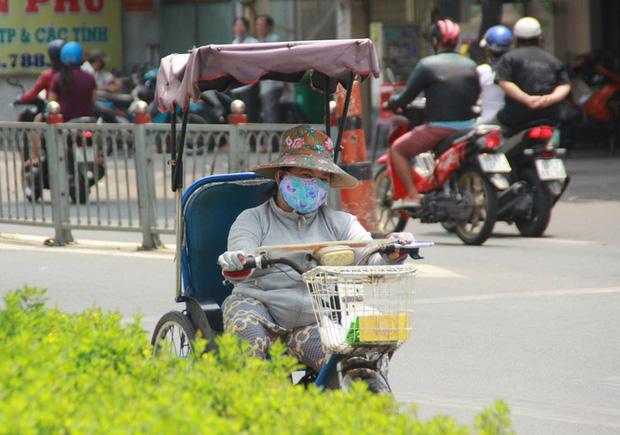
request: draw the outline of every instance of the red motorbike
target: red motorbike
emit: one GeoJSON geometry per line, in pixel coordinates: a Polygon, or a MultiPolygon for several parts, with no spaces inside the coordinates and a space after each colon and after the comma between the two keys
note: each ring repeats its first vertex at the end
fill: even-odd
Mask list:
{"type": "MultiPolygon", "coordinates": [[[[497,219],[500,195],[504,195],[512,189],[507,178],[512,169],[504,154],[496,150],[502,141],[501,130],[498,126],[482,125],[472,129],[457,131],[443,141],[431,151],[416,156],[412,169],[416,188],[422,195],[420,207],[412,209],[394,208],[394,202],[407,195],[407,191],[393,168],[389,151],[376,161],[381,167],[374,179],[374,189],[377,200],[378,214],[380,230],[385,233],[402,231],[410,218],[417,218],[423,223],[440,223],[448,230],[455,233],[466,245],[479,245],[485,242],[491,234],[497,219]]],[[[396,128],[389,138],[389,146],[393,144],[396,139],[408,131],[410,123],[405,123],[396,128]]]]}

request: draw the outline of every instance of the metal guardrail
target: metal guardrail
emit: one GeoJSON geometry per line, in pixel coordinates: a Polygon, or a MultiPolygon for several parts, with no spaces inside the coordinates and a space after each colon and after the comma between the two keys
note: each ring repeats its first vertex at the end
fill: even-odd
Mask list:
{"type": "MultiPolygon", "coordinates": [[[[158,234],[174,234],[174,196],[170,189],[169,149],[171,141],[170,125],[160,124],[117,124],[71,123],[51,125],[36,123],[0,122],[0,223],[46,226],[55,228],[55,237],[49,241],[55,244],[65,244],[73,241],[71,230],[100,230],[141,232],[143,249],[151,249],[161,245],[158,234]]],[[[269,161],[278,156],[282,133],[293,125],[285,124],[258,124],[220,125],[188,124],[184,162],[184,185],[211,174],[238,172],[269,161]]]]}

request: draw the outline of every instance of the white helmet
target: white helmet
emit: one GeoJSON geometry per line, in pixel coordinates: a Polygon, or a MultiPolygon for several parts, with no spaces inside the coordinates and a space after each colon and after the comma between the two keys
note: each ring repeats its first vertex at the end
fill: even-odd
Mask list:
{"type": "Polygon", "coordinates": [[[525,17],[518,20],[515,24],[513,28],[513,33],[515,37],[522,39],[531,39],[540,36],[542,32],[541,27],[539,21],[534,18],[530,17],[525,17]]]}

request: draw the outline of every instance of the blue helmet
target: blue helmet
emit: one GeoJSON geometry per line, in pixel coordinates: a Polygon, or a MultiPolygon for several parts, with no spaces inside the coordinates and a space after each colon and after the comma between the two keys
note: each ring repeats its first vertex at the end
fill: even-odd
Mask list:
{"type": "Polygon", "coordinates": [[[83,50],[79,43],[75,42],[68,42],[62,47],[61,52],[61,62],[68,66],[80,66],[83,62],[83,50]]]}
{"type": "Polygon", "coordinates": [[[501,53],[508,51],[512,43],[512,33],[508,27],[501,25],[497,25],[488,29],[480,43],[480,47],[488,47],[492,52],[501,53]]]}
{"type": "Polygon", "coordinates": [[[63,46],[65,43],[65,41],[61,39],[57,39],[52,41],[51,41],[48,46],[48,54],[50,59],[56,61],[60,61],[61,55],[61,50],[63,46]]]}

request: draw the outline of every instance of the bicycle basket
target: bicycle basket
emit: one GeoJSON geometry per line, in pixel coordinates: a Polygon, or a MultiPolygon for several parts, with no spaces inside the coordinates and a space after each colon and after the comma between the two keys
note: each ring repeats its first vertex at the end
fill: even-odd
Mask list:
{"type": "Polygon", "coordinates": [[[322,342],[329,352],[338,354],[365,353],[374,348],[396,348],[410,338],[413,312],[414,282],[416,271],[414,265],[393,265],[389,266],[320,266],[310,270],[302,276],[310,294],[322,342]]]}

